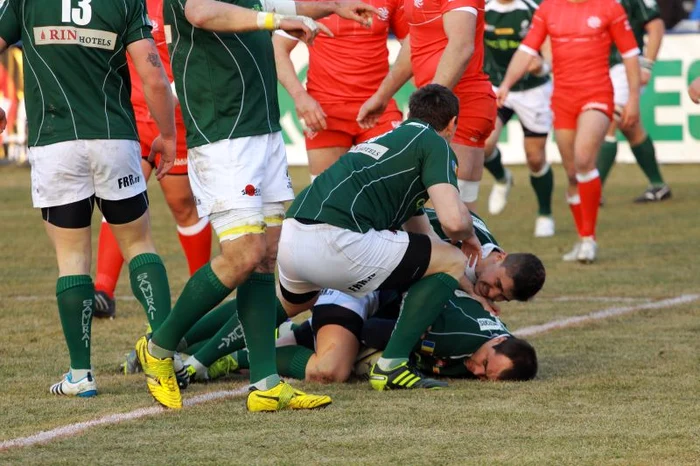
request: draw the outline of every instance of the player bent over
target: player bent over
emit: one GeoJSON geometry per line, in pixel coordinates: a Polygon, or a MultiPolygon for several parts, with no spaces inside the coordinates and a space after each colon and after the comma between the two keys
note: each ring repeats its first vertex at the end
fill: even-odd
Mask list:
{"type": "Polygon", "coordinates": [[[639,50],[630,29],[624,9],[614,0],[545,0],[534,15],[531,29],[514,55],[498,92],[499,106],[504,104],[512,87],[525,73],[533,57],[539,56],[538,51],[548,35],[552,45],[554,82],[552,105],[556,141],[569,179],[567,198],[578,230],[579,238],[572,251],[562,258],[566,261],[577,261],[591,264],[597,258],[596,225],[601,195],[601,182],[596,165],[596,157],[613,115],[613,90],[608,71],[608,57],[612,40],[621,52],[629,83],[630,95],[622,115],[621,127],[634,125],[639,117],[639,94],[640,74],[638,58],[639,50]],[[556,24],[557,18],[568,18],[556,24]]]}
{"type": "Polygon", "coordinates": [[[156,175],[160,179],[172,168],[175,157],[176,134],[170,86],[151,36],[151,27],[142,1],[108,2],[83,2],[79,8],[70,8],[70,3],[9,0],[0,5],[0,51],[21,39],[24,45],[24,64],[33,71],[26,76],[33,206],[41,209],[46,231],[55,248],[59,272],[56,290],[59,313],[70,356],[70,371],[49,390],[54,394],[87,397],[97,395],[97,388],[90,361],[91,331],[95,289],[90,277],[91,257],[91,216],[96,202],[109,224],[129,265],[132,290],[142,305],[153,328],[158,328],[170,311],[170,293],[165,269],[151,238],[146,187],[140,165],[140,153],[133,112],[124,84],[130,82],[125,58],[128,53],[142,82],[151,113],[162,135],[164,151],[156,175]],[[85,40],[54,40],[48,30],[87,25],[89,29],[79,29],[85,40]]]}
{"type": "Polygon", "coordinates": [[[320,27],[306,15],[318,17],[334,13],[366,22],[375,9],[361,3],[303,2],[262,2],[267,10],[281,9],[282,13],[264,13],[216,0],[167,0],[163,17],[170,37],[171,66],[187,129],[188,159],[190,178],[200,217],[208,215],[221,244],[221,254],[198,270],[187,283],[166,322],[148,338],[143,337],[136,343],[136,352],[146,377],[149,391],[159,403],[170,408],[181,409],[182,401],[173,368],[173,356],[181,339],[197,320],[217,305],[236,288],[240,323],[250,350],[252,387],[246,403],[248,411],[275,411],[285,409],[311,409],[328,405],[332,400],[326,396],[306,395],[280,380],[276,370],[274,356],[275,262],[281,221],[284,214],[283,203],[293,197],[279,120],[274,59],[270,30],[283,29],[306,41],[312,41],[320,27]]]}

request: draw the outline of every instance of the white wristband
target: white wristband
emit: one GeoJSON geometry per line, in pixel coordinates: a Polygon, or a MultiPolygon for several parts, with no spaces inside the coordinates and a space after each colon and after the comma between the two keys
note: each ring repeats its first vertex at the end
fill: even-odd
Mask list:
{"type": "Polygon", "coordinates": [[[639,61],[641,69],[645,69],[651,72],[655,63],[654,60],[649,59],[643,56],[640,56],[639,61]]]}

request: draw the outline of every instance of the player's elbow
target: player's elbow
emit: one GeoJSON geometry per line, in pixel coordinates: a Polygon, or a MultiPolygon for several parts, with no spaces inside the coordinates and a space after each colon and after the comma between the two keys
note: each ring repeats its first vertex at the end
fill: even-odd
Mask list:
{"type": "Polygon", "coordinates": [[[440,223],[444,232],[449,238],[456,239],[464,239],[471,231],[471,223],[467,221],[468,220],[457,213],[446,216],[440,219],[440,223]]]}
{"type": "Polygon", "coordinates": [[[205,28],[210,18],[210,15],[203,1],[199,0],[190,0],[185,5],[184,13],[188,22],[197,28],[205,28]]]}

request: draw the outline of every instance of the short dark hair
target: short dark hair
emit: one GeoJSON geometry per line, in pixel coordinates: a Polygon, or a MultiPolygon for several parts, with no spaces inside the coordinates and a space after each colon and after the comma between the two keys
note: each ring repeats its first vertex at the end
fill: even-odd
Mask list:
{"type": "Polygon", "coordinates": [[[514,281],[513,294],[513,298],[518,301],[527,301],[539,292],[544,285],[546,274],[544,265],[538,257],[533,254],[527,253],[513,253],[507,255],[502,264],[506,269],[506,273],[514,281]]]}
{"type": "Polygon", "coordinates": [[[493,347],[495,353],[504,355],[512,361],[513,367],[503,371],[498,375],[498,380],[503,381],[525,381],[533,379],[536,375],[538,370],[538,364],[536,352],[533,346],[525,340],[511,336],[493,347]]]}
{"type": "Polygon", "coordinates": [[[418,89],[410,96],[409,103],[409,118],[417,118],[429,124],[437,131],[441,131],[446,128],[451,119],[459,115],[459,99],[451,90],[444,86],[437,84],[429,84],[418,89]]]}

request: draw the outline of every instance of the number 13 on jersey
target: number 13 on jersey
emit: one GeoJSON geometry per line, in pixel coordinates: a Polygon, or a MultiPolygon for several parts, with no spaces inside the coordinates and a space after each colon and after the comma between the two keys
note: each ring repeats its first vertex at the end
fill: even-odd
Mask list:
{"type": "Polygon", "coordinates": [[[74,8],[72,5],[73,0],[62,0],[62,23],[74,23],[75,25],[82,26],[89,24],[92,16],[92,9],[90,5],[92,0],[78,0],[77,3],[78,7],[74,8]]]}

